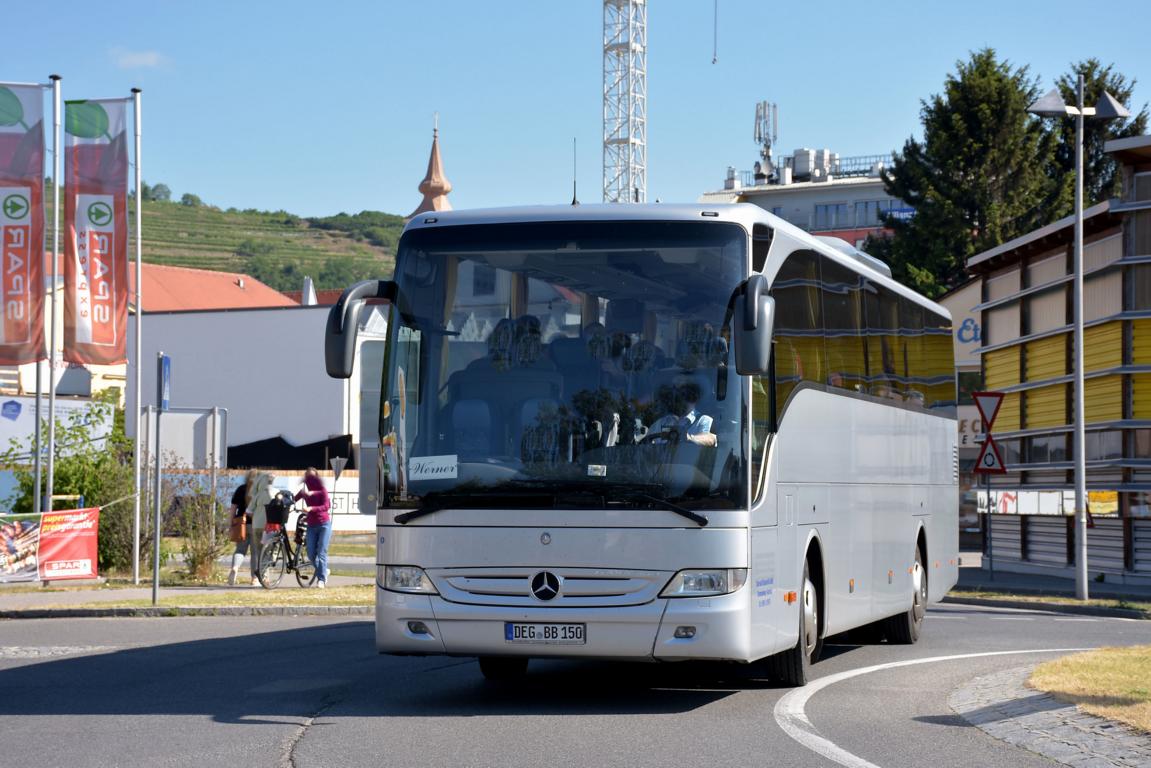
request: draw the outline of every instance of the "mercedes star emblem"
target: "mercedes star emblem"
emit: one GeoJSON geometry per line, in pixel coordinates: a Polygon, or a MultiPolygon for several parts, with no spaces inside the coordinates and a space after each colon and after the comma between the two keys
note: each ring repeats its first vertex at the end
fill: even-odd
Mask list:
{"type": "Polygon", "coordinates": [[[560,579],[554,574],[547,571],[542,571],[533,576],[530,584],[531,592],[538,600],[545,601],[551,600],[558,595],[560,588],[560,579]]]}

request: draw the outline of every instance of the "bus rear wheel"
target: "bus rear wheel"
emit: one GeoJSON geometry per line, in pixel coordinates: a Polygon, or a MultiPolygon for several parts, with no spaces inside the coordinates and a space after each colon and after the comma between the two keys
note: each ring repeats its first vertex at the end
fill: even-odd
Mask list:
{"type": "Polygon", "coordinates": [[[529,659],[525,657],[479,657],[479,666],[484,678],[490,681],[509,681],[523,677],[527,670],[529,659]]]}
{"type": "Polygon", "coordinates": [[[884,633],[889,643],[898,644],[914,644],[919,639],[927,605],[928,587],[927,574],[923,564],[924,560],[922,550],[917,546],[912,575],[913,593],[911,607],[906,611],[884,620],[884,633]]]}
{"type": "Polygon", "coordinates": [[[810,563],[805,563],[803,578],[803,591],[799,614],[799,631],[796,645],[790,649],[767,658],[765,662],[768,676],[789,686],[796,687],[805,685],[808,679],[811,665],[818,660],[822,650],[823,640],[820,633],[819,594],[809,575],[810,563]]]}

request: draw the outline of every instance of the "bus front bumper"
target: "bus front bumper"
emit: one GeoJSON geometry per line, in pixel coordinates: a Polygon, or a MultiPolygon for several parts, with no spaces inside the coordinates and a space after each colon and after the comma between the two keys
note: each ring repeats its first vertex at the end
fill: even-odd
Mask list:
{"type": "Polygon", "coordinates": [[[403,594],[377,589],[376,618],[377,649],[383,653],[426,655],[562,657],[588,657],[629,660],[721,660],[750,661],[747,588],[719,597],[660,599],[638,606],[595,608],[519,608],[451,603],[438,596],[403,594]],[[585,628],[583,644],[518,643],[507,640],[508,623],[581,625],[585,628]]]}

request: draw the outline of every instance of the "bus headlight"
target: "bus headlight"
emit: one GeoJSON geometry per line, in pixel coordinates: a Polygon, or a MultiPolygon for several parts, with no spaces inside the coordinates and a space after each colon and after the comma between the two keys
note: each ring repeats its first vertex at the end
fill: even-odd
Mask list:
{"type": "Polygon", "coordinates": [[[747,577],[747,568],[731,569],[684,570],[677,573],[660,594],[661,597],[701,597],[727,594],[738,590],[745,584],[747,577]]]}
{"type": "Polygon", "coordinates": [[[438,592],[423,569],[415,566],[389,566],[379,566],[382,577],[380,581],[384,589],[397,592],[427,594],[438,594],[438,592]]]}

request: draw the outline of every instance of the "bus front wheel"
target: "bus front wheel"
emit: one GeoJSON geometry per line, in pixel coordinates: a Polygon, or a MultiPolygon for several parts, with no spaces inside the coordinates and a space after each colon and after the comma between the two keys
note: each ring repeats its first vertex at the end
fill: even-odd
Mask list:
{"type": "Polygon", "coordinates": [[[479,666],[484,678],[490,681],[508,681],[523,677],[526,673],[529,659],[525,657],[479,657],[479,666]]]}
{"type": "Polygon", "coordinates": [[[823,643],[820,635],[819,594],[809,575],[810,563],[805,563],[803,578],[803,590],[799,613],[799,631],[796,645],[788,650],[766,658],[766,669],[768,676],[789,686],[798,687],[806,684],[811,665],[817,661],[820,655],[823,643]]]}

